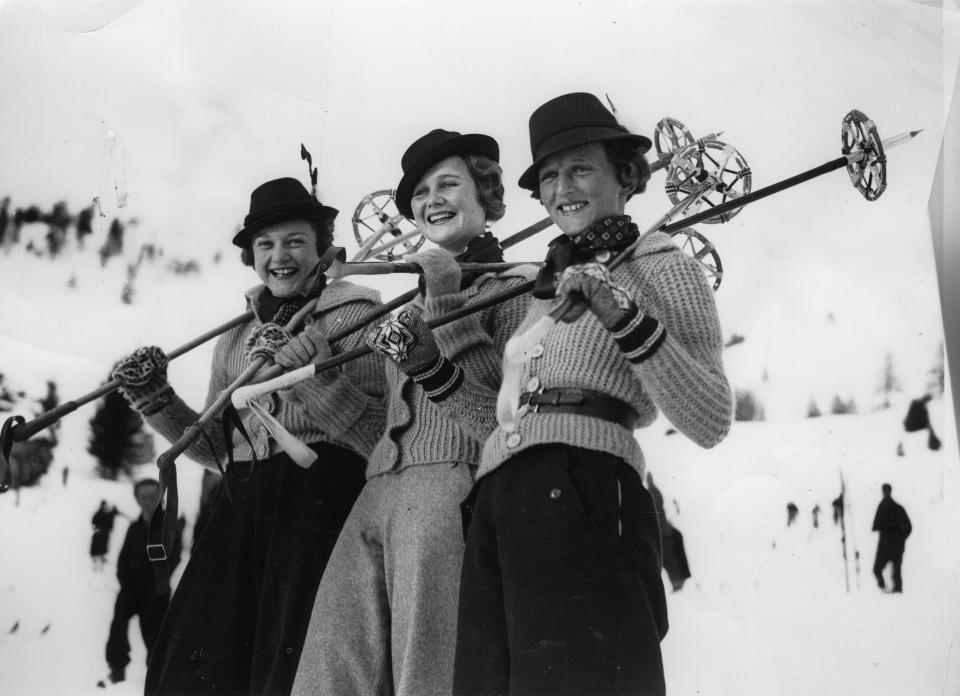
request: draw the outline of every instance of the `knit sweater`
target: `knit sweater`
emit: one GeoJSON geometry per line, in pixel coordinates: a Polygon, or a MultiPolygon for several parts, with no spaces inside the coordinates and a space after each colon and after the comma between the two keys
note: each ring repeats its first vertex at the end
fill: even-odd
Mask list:
{"type": "MultiPolygon", "coordinates": [[[[446,417],[439,406],[428,399],[423,389],[398,369],[393,361],[387,361],[386,369],[389,388],[386,429],[369,458],[367,473],[368,478],[418,465],[467,463],[476,466],[480,456],[482,440],[490,431],[467,430],[456,420],[446,417]]],[[[445,357],[468,370],[480,384],[499,385],[502,353],[507,340],[523,319],[530,296],[524,295],[434,329],[436,340],[445,357]]],[[[524,266],[493,274],[484,274],[463,291],[412,301],[411,306],[421,309],[428,320],[468,304],[479,301],[529,280],[536,270],[531,266],[524,266]]]]}
{"type": "MultiPolygon", "coordinates": [[[[284,392],[261,397],[258,402],[292,434],[305,443],[325,442],[343,447],[365,456],[370,452],[381,433],[385,417],[383,360],[372,353],[305,380],[284,392]]],[[[313,314],[305,323],[315,323],[326,336],[364,319],[379,303],[379,292],[341,280],[335,280],[323,290],[313,314]]],[[[246,342],[251,333],[262,322],[259,316],[230,330],[220,337],[215,345],[206,406],[210,405],[249,365],[246,342]]],[[[282,451],[256,416],[248,408],[238,412],[252,443],[252,448],[238,431],[234,431],[231,445],[234,461],[250,461],[253,454],[262,460],[282,451]]],[[[186,427],[196,422],[200,416],[176,395],[170,404],[147,418],[149,425],[172,443],[179,438],[186,427]]],[[[187,456],[211,468],[224,460],[226,453],[220,414],[204,428],[215,448],[214,453],[205,438],[198,438],[186,452],[187,456]]],[[[359,330],[331,344],[334,355],[362,346],[364,332],[359,330]]],[[[259,298],[264,288],[261,284],[246,293],[248,305],[257,315],[259,298]]]]}
{"type": "MultiPolygon", "coordinates": [[[[659,410],[682,432],[702,447],[712,447],[727,435],[733,414],[733,398],[722,364],[722,335],[714,298],[696,261],[682,253],[665,233],[656,233],[647,238],[630,259],[612,272],[613,281],[625,289],[647,317],[655,318],[666,333],[661,343],[639,363],[629,361],[612,335],[589,310],[573,323],[559,323],[521,366],[521,390],[528,391],[556,388],[582,388],[601,392],[630,404],[639,416],[639,428],[652,424],[659,410]]],[[[609,421],[578,414],[521,412],[514,433],[497,425],[485,442],[478,477],[491,472],[510,457],[527,448],[546,443],[558,443],[615,454],[644,474],[643,454],[632,432],[609,421]]],[[[479,418],[495,419],[495,395],[468,374],[459,392],[460,401],[474,404],[471,414],[475,429],[479,418]]],[[[524,331],[555,307],[557,301],[533,300],[518,332],[524,331]]]]}

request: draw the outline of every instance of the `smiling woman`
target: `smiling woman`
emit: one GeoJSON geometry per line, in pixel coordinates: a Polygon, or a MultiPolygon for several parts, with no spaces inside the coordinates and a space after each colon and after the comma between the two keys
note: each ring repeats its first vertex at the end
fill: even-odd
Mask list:
{"type": "MultiPolygon", "coordinates": [[[[146,694],[195,693],[287,694],[291,688],[316,589],[341,526],[364,482],[365,459],[383,428],[383,361],[373,355],[350,363],[341,371],[331,370],[257,402],[263,419],[247,408],[237,415],[243,427],[226,434],[219,416],[186,454],[208,468],[219,469],[227,462],[221,491],[174,595],[150,658],[145,687],[146,694]],[[310,466],[295,462],[272,437],[271,418],[308,446],[317,459],[310,466]]],[[[319,261],[331,243],[335,209],[322,205],[295,179],[270,180],[253,191],[248,215],[232,243],[242,248],[241,258],[264,282],[245,295],[255,318],[223,334],[214,349],[207,406],[258,358],[265,357],[288,369],[356,348],[363,338],[353,335],[329,344],[325,336],[368,315],[379,303],[375,292],[340,280],[327,283],[319,261]],[[316,302],[303,330],[292,336],[282,327],[308,302],[316,302]]],[[[166,357],[159,348],[147,347],[121,362],[114,373],[124,392],[155,430],[173,443],[198,416],[175,393],[166,380],[166,357]]]]}
{"type": "Polygon", "coordinates": [[[498,144],[487,136],[435,129],[411,145],[402,158],[403,177],[397,188],[397,209],[416,221],[426,238],[439,247],[407,257],[424,268],[423,294],[405,308],[398,320],[385,322],[368,336],[368,346],[391,358],[386,367],[389,387],[387,425],[369,460],[368,480],[345,525],[317,594],[293,693],[341,696],[382,693],[415,696],[451,693],[458,582],[464,545],[458,506],[470,489],[485,432],[459,424],[442,412],[465,373],[495,396],[500,380],[500,362],[504,346],[525,312],[529,297],[518,298],[446,325],[433,335],[420,317],[429,319],[528,281],[536,271],[531,265],[469,278],[461,273],[458,261],[501,261],[502,249],[486,226],[502,217],[504,209],[498,144]]]}
{"type": "MultiPolygon", "coordinates": [[[[652,234],[613,272],[602,264],[639,238],[639,230],[624,213],[626,200],[643,189],[650,173],[643,156],[651,142],[624,129],[592,94],[564,94],[538,108],[529,120],[533,162],[519,182],[534,193],[563,232],[552,244],[520,333],[537,325],[555,307],[555,297],[577,299],[558,325],[517,359],[515,380],[504,380],[500,397],[513,404],[517,417],[496,427],[486,440],[475,487],[464,507],[470,512],[461,581],[453,694],[664,694],[665,686],[659,643],[667,631],[666,603],[660,572],[660,539],[653,500],[643,485],[644,460],[633,430],[650,425],[661,409],[678,429],[702,446],[709,447],[725,437],[732,418],[731,392],[721,363],[722,337],[713,297],[695,261],[684,256],[665,233],[652,234]]],[[[464,399],[478,411],[485,394],[478,390],[464,399]]]]}

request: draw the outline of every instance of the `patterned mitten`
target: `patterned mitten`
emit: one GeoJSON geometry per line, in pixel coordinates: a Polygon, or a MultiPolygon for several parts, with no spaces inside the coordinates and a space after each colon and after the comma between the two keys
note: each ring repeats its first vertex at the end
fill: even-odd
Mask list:
{"type": "Polygon", "coordinates": [[[574,309],[564,315],[560,320],[569,322],[579,317],[587,306],[595,314],[600,322],[613,336],[626,358],[633,363],[640,363],[650,357],[662,343],[666,336],[666,331],[657,319],[644,313],[624,289],[614,283],[606,267],[595,262],[567,267],[563,273],[557,287],[557,296],[566,296],[574,292],[583,297],[584,302],[575,304],[574,309]]]}
{"type": "Polygon", "coordinates": [[[122,392],[133,408],[144,416],[149,416],[159,411],[172,400],[174,393],[166,378],[168,359],[163,350],[156,346],[149,346],[139,348],[116,364],[111,373],[111,378],[120,382],[122,392]]]}
{"type": "Polygon", "coordinates": [[[272,322],[266,322],[256,327],[246,341],[247,355],[248,361],[253,362],[259,358],[272,359],[278,350],[290,341],[291,335],[281,326],[272,322]]]}
{"type": "Polygon", "coordinates": [[[441,401],[454,392],[463,380],[463,370],[445,358],[440,352],[431,330],[416,311],[404,310],[397,318],[385,321],[372,330],[365,341],[372,350],[393,360],[404,373],[408,375],[423,388],[429,398],[434,401],[441,401]]]}

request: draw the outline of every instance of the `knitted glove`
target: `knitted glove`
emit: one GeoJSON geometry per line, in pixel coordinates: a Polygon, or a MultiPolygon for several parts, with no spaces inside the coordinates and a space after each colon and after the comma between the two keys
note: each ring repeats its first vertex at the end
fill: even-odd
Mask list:
{"type": "Polygon", "coordinates": [[[595,314],[600,322],[612,335],[626,358],[632,363],[641,363],[652,355],[666,338],[666,331],[658,320],[642,312],[626,291],[612,281],[608,269],[599,263],[594,262],[567,267],[562,274],[557,287],[557,296],[568,296],[571,292],[582,296],[585,302],[576,304],[573,309],[561,317],[561,321],[570,322],[582,315],[585,305],[595,314]]]}
{"type": "Polygon", "coordinates": [[[445,295],[459,291],[461,282],[461,271],[459,265],[451,254],[439,248],[421,251],[406,257],[405,260],[420,266],[424,271],[423,278],[426,290],[426,295],[431,296],[445,295]]]}
{"type": "Polygon", "coordinates": [[[568,266],[563,272],[557,285],[556,293],[558,297],[568,297],[571,293],[582,296],[584,302],[579,302],[560,319],[569,323],[579,318],[588,307],[593,312],[603,326],[609,330],[623,319],[630,310],[632,304],[634,311],[637,307],[626,291],[614,283],[606,267],[596,262],[568,266]]]}
{"type": "Polygon", "coordinates": [[[399,368],[421,386],[431,400],[440,402],[454,392],[463,381],[463,370],[444,357],[440,352],[431,330],[417,313],[406,309],[395,319],[388,320],[380,324],[367,335],[366,343],[372,350],[393,360],[399,368]]]}
{"type": "Polygon", "coordinates": [[[279,349],[288,343],[291,339],[291,334],[278,324],[271,322],[266,322],[256,327],[247,339],[246,344],[248,361],[252,362],[259,358],[272,359],[279,349]]]}
{"type": "Polygon", "coordinates": [[[134,409],[145,416],[153,415],[173,400],[174,393],[166,378],[168,359],[163,350],[156,346],[140,347],[116,364],[111,372],[111,379],[120,381],[122,393],[134,409]]]}
{"type": "Polygon", "coordinates": [[[325,335],[313,324],[308,324],[301,333],[292,338],[273,355],[274,362],[288,370],[295,369],[306,365],[319,363],[331,357],[332,351],[325,335]]]}

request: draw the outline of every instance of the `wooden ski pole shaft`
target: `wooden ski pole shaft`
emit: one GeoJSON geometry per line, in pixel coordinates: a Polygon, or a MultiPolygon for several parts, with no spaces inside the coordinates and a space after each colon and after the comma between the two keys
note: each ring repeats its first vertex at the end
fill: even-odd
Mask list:
{"type": "MultiPolygon", "coordinates": [[[[120,380],[111,380],[92,391],[74,400],[66,402],[28,422],[13,428],[10,433],[13,441],[20,442],[26,440],[80,407],[112,392],[121,386],[120,380]]],[[[186,343],[167,354],[169,360],[175,359],[232,328],[247,322],[253,317],[253,313],[248,311],[186,343]]]]}
{"type": "MultiPolygon", "coordinates": [[[[334,277],[339,278],[354,275],[380,275],[397,273],[422,274],[424,269],[413,262],[342,262],[331,268],[334,277]]],[[[498,272],[522,265],[529,265],[534,262],[507,262],[473,263],[468,262],[459,264],[461,271],[465,273],[475,273],[498,272]]]]}

